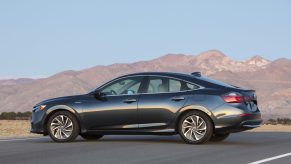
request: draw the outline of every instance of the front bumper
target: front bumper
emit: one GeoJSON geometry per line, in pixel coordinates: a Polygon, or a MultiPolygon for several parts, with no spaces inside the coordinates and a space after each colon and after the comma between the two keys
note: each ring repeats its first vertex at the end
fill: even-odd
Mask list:
{"type": "Polygon", "coordinates": [[[44,129],[44,124],[45,112],[44,110],[42,111],[34,111],[32,112],[31,123],[31,128],[30,132],[33,133],[40,134],[44,134],[46,133],[44,129]]]}

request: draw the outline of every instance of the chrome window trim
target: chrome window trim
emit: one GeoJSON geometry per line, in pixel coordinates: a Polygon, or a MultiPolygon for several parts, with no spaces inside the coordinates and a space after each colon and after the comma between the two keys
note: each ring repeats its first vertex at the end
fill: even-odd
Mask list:
{"type": "Polygon", "coordinates": [[[123,96],[128,95],[128,96],[132,95],[136,95],[151,94],[158,94],[173,93],[177,93],[193,91],[198,90],[206,88],[202,86],[186,80],[174,77],[162,75],[129,75],[131,76],[120,77],[110,81],[96,88],[95,90],[101,90],[108,85],[109,85],[119,80],[126,79],[124,78],[137,77],[141,76],[144,77],[148,77],[152,76],[157,77],[163,77],[171,79],[173,79],[181,81],[192,84],[193,85],[195,85],[199,87],[199,88],[191,90],[187,90],[175,92],[167,92],[151,93],[145,93],[129,94],[112,95],[106,95],[106,97],[117,96],[123,96]]]}

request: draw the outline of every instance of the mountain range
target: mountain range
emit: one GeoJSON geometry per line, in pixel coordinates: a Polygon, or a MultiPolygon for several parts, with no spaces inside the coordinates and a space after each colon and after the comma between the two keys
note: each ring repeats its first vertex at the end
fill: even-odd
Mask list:
{"type": "Polygon", "coordinates": [[[259,106],[265,118],[287,117],[291,117],[291,59],[282,58],[272,61],[265,59],[260,56],[254,56],[249,59],[242,61],[237,61],[230,58],[220,51],[216,50],[210,50],[196,55],[174,54],[168,54],[152,60],[146,61],[142,61],[128,64],[120,63],[105,66],[103,65],[98,65],[94,67],[78,71],[71,70],[62,72],[46,78],[36,79],[31,79],[27,78],[12,80],[0,80],[0,112],[14,111],[19,112],[30,111],[35,104],[45,99],[62,96],[80,94],[86,93],[101,84],[113,78],[130,73],[152,71],[168,71],[189,73],[198,71],[207,76],[238,86],[257,90],[259,106]]]}

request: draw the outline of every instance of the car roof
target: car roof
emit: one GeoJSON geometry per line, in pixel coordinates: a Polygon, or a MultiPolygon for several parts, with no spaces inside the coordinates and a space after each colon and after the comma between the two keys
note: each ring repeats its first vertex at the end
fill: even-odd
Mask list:
{"type": "Polygon", "coordinates": [[[194,77],[194,76],[190,74],[183,73],[173,72],[139,72],[141,73],[136,73],[128,74],[121,77],[134,76],[147,76],[151,75],[158,76],[165,76],[174,77],[182,79],[188,79],[186,80],[193,79],[194,77]]]}
{"type": "Polygon", "coordinates": [[[209,78],[205,78],[203,75],[202,77],[200,72],[195,72],[191,74],[182,73],[174,72],[141,72],[139,73],[135,73],[129,74],[119,77],[120,78],[132,76],[164,76],[176,78],[187,81],[192,82],[201,86],[203,86],[209,88],[219,88],[232,87],[229,85],[223,84],[220,82],[221,83],[216,83],[218,82],[212,79],[211,81],[209,78]]]}

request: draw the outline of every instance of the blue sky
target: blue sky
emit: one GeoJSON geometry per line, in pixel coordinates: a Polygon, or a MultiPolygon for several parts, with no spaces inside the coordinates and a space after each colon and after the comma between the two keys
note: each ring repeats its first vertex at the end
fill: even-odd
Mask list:
{"type": "Polygon", "coordinates": [[[79,70],[97,65],[106,65],[114,63],[126,63],[152,59],[168,53],[175,53],[196,54],[211,49],[219,49],[235,60],[243,60],[255,55],[260,55],[271,60],[282,57],[291,58],[291,1],[285,0],[244,0],[240,1],[224,0],[214,1],[200,0],[178,0],[119,0],[85,1],[61,0],[40,1],[22,0],[0,1],[0,77],[27,77],[48,76],[67,69],[79,70]]]}

